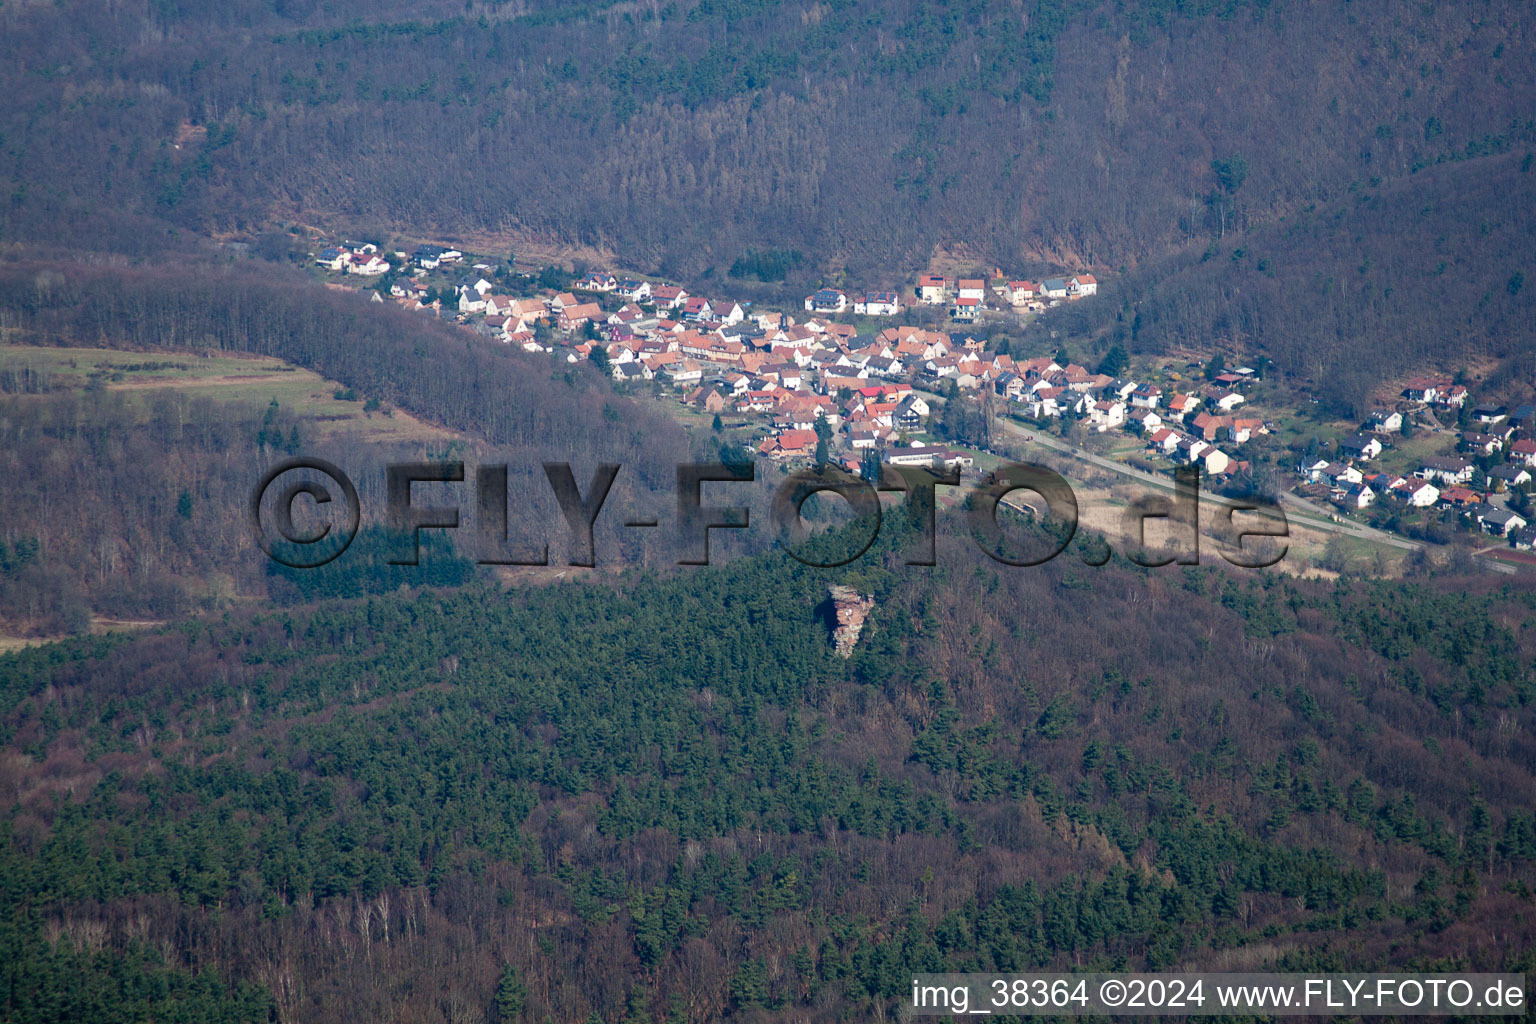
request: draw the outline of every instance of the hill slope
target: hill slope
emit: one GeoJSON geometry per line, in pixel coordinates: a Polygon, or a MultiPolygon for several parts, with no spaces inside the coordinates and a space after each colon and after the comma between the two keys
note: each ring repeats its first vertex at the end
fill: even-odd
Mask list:
{"type": "MultiPolygon", "coordinates": [[[[1086,569],[1068,558],[1034,570],[1002,570],[945,539],[937,571],[881,567],[884,547],[848,572],[813,571],[780,555],[610,586],[404,594],[185,626],[141,638],[85,641],[0,658],[0,772],[4,987],[43,1007],[73,1005],[46,965],[81,948],[125,957],[145,943],[178,969],[264,986],[285,1020],[480,1019],[504,992],[523,997],[501,1020],[837,1020],[892,1012],[915,969],[1110,968],[1530,968],[1535,804],[1532,800],[1532,590],[1478,585],[1320,584],[1201,570],[1086,569]],[[875,597],[876,607],[851,661],[835,657],[814,607],[834,579],[875,597]]],[[[229,1018],[259,995],[231,990],[229,1018]]]]}
{"type": "Polygon", "coordinates": [[[810,270],[847,265],[863,276],[911,269],[942,242],[1006,264],[1032,258],[1109,268],[1137,262],[1440,160],[1531,145],[1534,90],[1530,7],[1513,2],[1364,9],[1348,2],[1090,4],[1073,0],[979,0],[940,7],[897,0],[782,5],[740,0],[661,4],[387,3],[346,24],[314,4],[186,6],[73,1],[0,10],[0,51],[11,101],[0,118],[0,174],[10,179],[9,237],[99,241],[113,234],[103,209],[212,232],[253,233],[275,220],[301,220],[366,232],[553,239],[596,246],[683,277],[722,270],[752,246],[811,253],[810,270]]]}

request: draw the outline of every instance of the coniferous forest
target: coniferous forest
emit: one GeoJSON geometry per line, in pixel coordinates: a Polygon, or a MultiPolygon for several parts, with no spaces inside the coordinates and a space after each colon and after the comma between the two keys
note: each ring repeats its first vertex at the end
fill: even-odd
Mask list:
{"type": "MultiPolygon", "coordinates": [[[[679,564],[686,540],[625,525],[678,510],[678,465],[750,461],[741,418],[684,409],[658,384],[616,385],[605,358],[570,355],[597,327],[532,352],[452,321],[458,297],[441,273],[442,317],[387,302],[419,242],[461,245],[502,290],[554,297],[591,267],[793,311],[814,288],[911,290],[917,273],[1098,274],[1102,292],[1023,326],[976,325],[977,343],[1019,359],[1048,354],[1119,377],[1157,361],[1201,388],[1243,359],[1312,418],[1358,424],[1412,372],[1479,381],[1481,403],[1528,402],[1536,372],[1536,126],[1531,7],[1511,0],[1385,4],[1353,0],[816,0],[381,0],[365,7],[314,0],[12,0],[0,10],[0,733],[0,1024],[512,1024],[827,1024],[897,1018],[916,971],[1536,971],[1536,575],[1482,571],[1465,544],[1453,557],[1339,546],[1334,568],[1240,570],[1215,559],[1148,569],[1086,525],[1054,561],[1011,568],[977,549],[963,495],[938,510],[935,565],[909,564],[925,512],[888,494],[877,539],[859,560],[826,570],[789,556],[769,512],[784,470],[762,458],[752,484],[713,483],[705,504],[748,506],[751,530],[715,531],[709,565],[679,564]],[[394,565],[403,537],[384,516],[388,464],[432,460],[508,466],[509,542],[547,546],[547,565],[482,565],[470,529],[423,534],[420,566],[394,565]],[[298,454],[346,465],[361,491],[362,527],[348,556],[316,571],[283,567],[264,556],[244,516],[255,479],[298,454]],[[592,533],[598,565],[580,566],[545,465],[567,463],[584,494],[602,465],[622,466],[592,533]],[[342,242],[387,252],[387,278],[322,277],[311,250],[342,242]],[[869,604],[849,657],[838,655],[838,584],[869,604]]],[[[1011,457],[1000,395],[932,387],[932,436],[994,461],[1011,457]]],[[[816,501],[802,555],[842,552],[865,526],[816,501]]],[[[1286,452],[1318,454],[1304,427],[1244,472],[1255,481],[1286,452]]],[[[1003,515],[1015,537],[1061,537],[1061,524],[1003,515]]],[[[961,331],[930,307],[912,320],[961,331]]]]}
{"type": "Polygon", "coordinates": [[[1531,589],[1387,582],[1325,585],[1220,572],[1063,564],[1012,571],[941,538],[942,566],[915,573],[887,548],[860,568],[818,571],[773,553],[667,577],[640,570],[613,581],[510,590],[473,583],[183,622],[142,636],[81,639],[10,655],[4,671],[6,1015],[22,1021],[144,1019],[672,1020],[874,1017],[893,1010],[910,971],[1057,968],[1527,969],[1536,817],[1531,791],[1531,589]],[[831,652],[817,607],[834,577],[876,598],[866,639],[846,663],[831,652]],[[1120,624],[1112,643],[1098,625],[1110,615],[1120,624]]]}

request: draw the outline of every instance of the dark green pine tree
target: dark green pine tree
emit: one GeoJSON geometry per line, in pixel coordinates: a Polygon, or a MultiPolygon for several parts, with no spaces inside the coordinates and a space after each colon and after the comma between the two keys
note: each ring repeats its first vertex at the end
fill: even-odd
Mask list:
{"type": "Polygon", "coordinates": [[[506,1024],[519,1019],[526,1003],[527,990],[516,968],[510,964],[505,964],[498,980],[494,1006],[494,1019],[497,1024],[506,1024]]]}

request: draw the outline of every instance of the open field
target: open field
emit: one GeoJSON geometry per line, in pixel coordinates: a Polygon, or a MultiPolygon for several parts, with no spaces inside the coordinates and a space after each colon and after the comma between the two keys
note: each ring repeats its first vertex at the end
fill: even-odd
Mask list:
{"type": "Polygon", "coordinates": [[[335,397],[341,386],[312,372],[274,358],[228,354],[206,355],[180,350],[133,352],[96,348],[49,348],[21,345],[0,345],[0,373],[35,374],[50,380],[53,386],[91,388],[142,393],[171,389],[224,401],[264,407],[274,400],[308,422],[318,433],[364,435],[375,441],[439,441],[458,437],[455,432],[426,423],[397,408],[365,412],[366,395],[358,394],[355,401],[335,397]]]}
{"type": "MultiPolygon", "coordinates": [[[[158,620],[124,620],[93,616],[89,633],[98,635],[116,632],[133,632],[148,629],[165,624],[158,620]]],[[[67,636],[42,636],[24,637],[5,635],[0,635],[0,655],[30,647],[42,645],[68,639],[67,636]]]]}

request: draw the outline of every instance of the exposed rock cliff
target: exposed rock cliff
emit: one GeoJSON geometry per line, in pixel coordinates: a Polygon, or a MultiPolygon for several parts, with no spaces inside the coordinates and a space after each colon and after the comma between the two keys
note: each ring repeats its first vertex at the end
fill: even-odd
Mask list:
{"type": "Polygon", "coordinates": [[[868,614],[874,605],[873,599],[860,596],[852,587],[841,585],[832,585],[827,588],[832,603],[834,624],[831,639],[838,654],[845,658],[850,656],[858,640],[868,614]]]}

